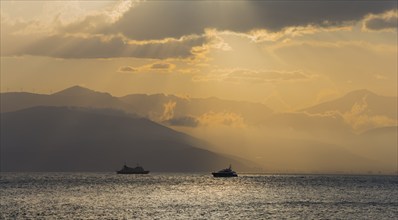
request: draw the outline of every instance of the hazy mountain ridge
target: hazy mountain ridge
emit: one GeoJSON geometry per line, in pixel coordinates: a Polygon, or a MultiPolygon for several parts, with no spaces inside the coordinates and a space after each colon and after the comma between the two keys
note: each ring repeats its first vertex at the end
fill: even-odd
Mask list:
{"type": "MultiPolygon", "coordinates": [[[[184,139],[186,145],[203,147],[203,149],[218,152],[227,152],[232,155],[238,155],[262,165],[264,170],[281,172],[288,171],[306,172],[311,166],[313,172],[368,172],[395,172],[397,160],[396,156],[397,146],[396,118],[392,117],[393,113],[396,109],[396,97],[388,97],[380,96],[366,90],[360,90],[352,92],[338,99],[295,112],[278,113],[271,110],[264,105],[253,103],[223,100],[216,98],[185,98],[172,95],[156,94],[152,95],[134,94],[118,98],[106,93],[101,93],[79,87],[73,87],[51,95],[40,95],[25,93],[11,93],[1,94],[2,102],[2,110],[21,109],[37,105],[60,106],[76,106],[85,107],[78,111],[131,118],[145,117],[207,141],[203,141],[190,137],[184,139]],[[104,107],[108,109],[96,109],[104,107]]],[[[157,154],[169,155],[178,150],[172,149],[157,149],[157,154]]],[[[168,146],[173,146],[172,142],[168,142],[168,146]]]]}
{"type": "Polygon", "coordinates": [[[378,161],[389,163],[392,170],[397,168],[398,160],[398,126],[391,126],[387,127],[383,127],[371,129],[364,132],[358,135],[354,141],[349,146],[350,150],[358,155],[361,155],[366,157],[370,157],[378,161]]]}
{"type": "Polygon", "coordinates": [[[145,117],[157,122],[173,126],[183,126],[194,127],[216,122],[221,124],[230,125],[234,123],[261,126],[273,123],[277,125],[284,124],[289,121],[289,126],[296,127],[303,125],[313,124],[315,120],[326,120],[335,125],[340,124],[342,129],[347,129],[345,124],[349,124],[354,130],[363,131],[377,127],[392,126],[397,125],[397,97],[389,97],[377,95],[367,90],[359,90],[351,92],[340,98],[291,113],[279,113],[275,112],[263,104],[239,101],[224,100],[216,98],[185,98],[172,95],[158,94],[149,95],[143,94],[133,94],[121,97],[114,97],[107,93],[97,92],[78,86],[74,86],[50,95],[46,95],[27,93],[1,93],[1,112],[13,111],[35,106],[77,106],[97,108],[109,108],[118,109],[145,117]],[[299,121],[301,125],[291,124],[299,121]],[[345,123],[340,123],[342,118],[345,123]]]}
{"type": "Polygon", "coordinates": [[[360,134],[362,136],[375,136],[387,134],[397,134],[398,132],[398,126],[390,126],[388,127],[383,127],[372,129],[371,129],[360,134]]]}
{"type": "Polygon", "coordinates": [[[397,105],[398,101],[398,97],[391,97],[378,95],[370,91],[364,89],[362,90],[358,90],[348,93],[342,97],[331,101],[326,102],[301,110],[302,111],[314,114],[319,114],[328,112],[332,111],[336,111],[342,113],[354,111],[360,111],[365,114],[372,115],[381,115],[389,117],[397,120],[398,114],[397,116],[398,109],[397,105]]]}
{"type": "Polygon", "coordinates": [[[12,92],[8,93],[1,93],[0,95],[0,99],[1,103],[0,108],[1,112],[8,112],[20,110],[26,108],[37,106],[48,105],[49,95],[43,94],[39,94],[23,92],[12,92]]]}
{"type": "Polygon", "coordinates": [[[149,169],[156,171],[210,171],[227,165],[231,163],[238,169],[247,170],[248,168],[236,159],[224,155],[220,155],[193,145],[195,139],[146,119],[113,114],[93,112],[89,110],[82,110],[78,108],[56,107],[34,107],[27,109],[1,114],[1,170],[6,171],[111,171],[120,167],[124,162],[133,163],[140,162],[149,169]]]}
{"type": "Polygon", "coordinates": [[[241,116],[249,123],[254,124],[258,122],[258,117],[265,118],[269,116],[273,111],[263,104],[240,101],[224,100],[212,97],[210,98],[183,98],[172,95],[156,94],[152,95],[132,94],[119,98],[122,100],[134,106],[134,107],[141,115],[145,115],[151,119],[161,121],[162,119],[167,120],[173,118],[177,119],[186,117],[197,118],[211,112],[232,113],[241,116]],[[165,105],[170,105],[169,111],[170,115],[165,115],[165,105]]]}
{"type": "Polygon", "coordinates": [[[27,108],[37,106],[77,106],[81,107],[102,108],[110,108],[123,110],[130,113],[135,113],[132,109],[132,107],[107,93],[103,93],[94,91],[78,86],[74,86],[53,94],[49,95],[40,94],[24,93],[1,93],[1,112],[10,112],[27,108]]]}

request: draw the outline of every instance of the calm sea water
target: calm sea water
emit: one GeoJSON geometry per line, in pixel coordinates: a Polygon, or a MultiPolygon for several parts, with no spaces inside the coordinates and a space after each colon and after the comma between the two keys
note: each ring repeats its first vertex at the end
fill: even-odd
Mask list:
{"type": "Polygon", "coordinates": [[[118,175],[111,173],[1,173],[0,188],[0,218],[5,219],[130,219],[136,218],[141,219],[398,219],[398,176],[333,176],[311,175],[241,175],[237,178],[214,178],[207,174],[168,174],[132,175],[118,175]]]}

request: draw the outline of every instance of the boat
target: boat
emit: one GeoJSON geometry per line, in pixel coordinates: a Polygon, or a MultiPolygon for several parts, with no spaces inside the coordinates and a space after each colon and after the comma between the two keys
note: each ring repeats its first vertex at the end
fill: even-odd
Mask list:
{"type": "Polygon", "coordinates": [[[236,177],[238,176],[236,172],[232,170],[231,165],[229,167],[221,170],[217,172],[212,172],[212,175],[215,177],[236,177]]]}
{"type": "Polygon", "coordinates": [[[117,171],[116,170],[117,174],[147,174],[151,171],[143,170],[145,169],[141,166],[137,164],[137,166],[135,168],[129,167],[126,165],[123,166],[121,170],[117,171]]]}

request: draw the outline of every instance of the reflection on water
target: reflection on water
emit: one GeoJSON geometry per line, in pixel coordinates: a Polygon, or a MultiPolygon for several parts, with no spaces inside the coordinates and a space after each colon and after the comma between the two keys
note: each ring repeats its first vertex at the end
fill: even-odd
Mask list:
{"type": "Polygon", "coordinates": [[[0,188],[0,218],[89,218],[96,219],[100,218],[127,219],[138,218],[179,219],[218,219],[222,218],[233,219],[296,218],[317,219],[321,218],[392,219],[398,217],[398,176],[331,176],[309,175],[241,175],[237,178],[214,178],[208,174],[166,174],[134,175],[118,175],[111,173],[1,173],[0,188]]]}

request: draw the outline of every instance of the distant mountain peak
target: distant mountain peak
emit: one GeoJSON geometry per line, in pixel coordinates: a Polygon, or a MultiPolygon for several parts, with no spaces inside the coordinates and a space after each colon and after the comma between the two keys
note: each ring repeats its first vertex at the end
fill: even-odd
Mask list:
{"type": "Polygon", "coordinates": [[[96,92],[98,91],[91,90],[87,88],[76,85],[60,91],[53,94],[54,95],[63,95],[74,96],[83,95],[99,93],[102,94],[107,94],[109,93],[96,92]]]}
{"type": "Polygon", "coordinates": [[[359,104],[366,108],[366,111],[362,110],[361,112],[370,116],[384,116],[393,119],[397,119],[397,107],[396,103],[397,97],[395,96],[387,96],[379,95],[366,89],[352,91],[341,97],[330,101],[321,103],[317,105],[301,110],[310,113],[324,113],[326,112],[337,111],[341,113],[352,112],[354,107],[359,104]]]}

